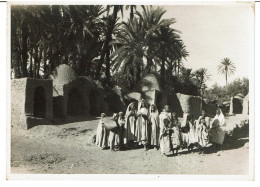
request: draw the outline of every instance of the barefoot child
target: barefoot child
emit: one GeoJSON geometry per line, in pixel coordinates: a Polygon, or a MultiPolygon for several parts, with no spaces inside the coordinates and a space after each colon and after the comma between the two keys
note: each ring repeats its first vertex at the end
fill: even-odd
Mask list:
{"type": "Polygon", "coordinates": [[[120,151],[120,134],[118,122],[118,114],[116,113],[114,113],[112,119],[110,120],[112,120],[117,124],[117,128],[110,131],[109,132],[109,138],[108,143],[110,147],[110,150],[113,151],[120,151]]]}
{"type": "Polygon", "coordinates": [[[206,120],[203,118],[201,118],[199,122],[198,124],[197,122],[196,130],[198,138],[199,152],[199,154],[204,154],[205,152],[206,147],[209,141],[208,136],[208,131],[206,123],[206,120]]]}
{"type": "Polygon", "coordinates": [[[181,139],[180,128],[180,124],[178,120],[177,116],[175,112],[173,112],[172,115],[173,120],[173,124],[171,138],[172,145],[173,155],[175,154],[174,151],[176,151],[176,156],[178,155],[178,151],[181,145],[181,139]]]}
{"type": "Polygon", "coordinates": [[[118,121],[119,129],[120,143],[120,148],[123,144],[123,129],[125,124],[125,120],[123,114],[123,112],[119,112],[118,115],[118,121]]]}
{"type": "Polygon", "coordinates": [[[170,122],[169,119],[165,118],[162,120],[163,124],[159,126],[163,127],[161,128],[160,129],[160,145],[161,155],[166,156],[167,151],[168,153],[172,151],[171,145],[170,134],[170,130],[169,126],[170,122]]]}
{"type": "Polygon", "coordinates": [[[105,128],[103,119],[105,118],[103,117],[106,117],[105,113],[102,113],[101,116],[101,118],[98,125],[96,135],[96,145],[97,145],[103,149],[108,146],[108,139],[109,131],[105,128]]]}
{"type": "Polygon", "coordinates": [[[188,138],[188,152],[192,152],[192,151],[194,147],[197,143],[196,125],[195,124],[193,121],[192,115],[188,115],[187,119],[189,127],[188,138]]]}

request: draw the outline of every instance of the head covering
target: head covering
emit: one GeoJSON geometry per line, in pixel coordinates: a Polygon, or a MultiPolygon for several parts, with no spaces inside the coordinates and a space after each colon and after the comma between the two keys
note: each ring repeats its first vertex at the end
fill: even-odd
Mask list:
{"type": "Polygon", "coordinates": [[[101,118],[106,117],[106,114],[105,113],[101,113],[101,118]]]}
{"type": "Polygon", "coordinates": [[[156,121],[159,122],[159,112],[155,104],[151,104],[151,106],[150,105],[149,110],[150,118],[153,117],[155,117],[156,121]],[[153,105],[155,109],[155,110],[153,113],[151,108],[153,105]]]}
{"type": "Polygon", "coordinates": [[[128,106],[126,111],[125,116],[126,117],[129,115],[131,107],[134,105],[134,102],[131,102],[128,106]]]}
{"type": "Polygon", "coordinates": [[[226,126],[226,123],[224,114],[223,114],[221,109],[219,108],[217,109],[221,112],[220,113],[218,116],[217,113],[213,120],[214,121],[216,119],[220,120],[219,121],[219,125],[222,126],[226,126]]]}
{"type": "Polygon", "coordinates": [[[145,99],[141,99],[141,100],[138,104],[138,112],[141,108],[142,102],[146,103],[145,104],[145,106],[148,110],[148,105],[145,99]]]}
{"type": "Polygon", "coordinates": [[[111,119],[114,120],[116,120],[118,116],[118,114],[116,113],[114,113],[111,119]]]}
{"type": "Polygon", "coordinates": [[[182,128],[184,125],[185,127],[188,121],[188,117],[191,117],[191,121],[190,122],[193,126],[193,118],[191,114],[189,113],[184,113],[183,116],[182,128]]]}

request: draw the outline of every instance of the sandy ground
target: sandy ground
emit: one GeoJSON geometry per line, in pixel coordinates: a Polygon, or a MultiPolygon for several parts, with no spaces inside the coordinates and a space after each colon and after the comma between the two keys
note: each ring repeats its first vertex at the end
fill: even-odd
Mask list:
{"type": "MultiPolygon", "coordinates": [[[[11,172],[14,173],[60,174],[130,174],[236,174],[248,174],[249,164],[248,165],[249,156],[248,137],[243,138],[224,144],[221,151],[215,153],[210,146],[208,149],[209,154],[199,155],[196,149],[194,153],[187,153],[186,149],[180,151],[181,154],[178,156],[162,157],[159,151],[151,149],[145,152],[142,148],[138,149],[116,152],[108,150],[102,150],[98,147],[92,144],[91,138],[94,134],[98,123],[98,119],[87,120],[83,118],[75,120],[71,118],[69,123],[61,125],[43,125],[34,127],[28,131],[12,129],[11,140],[11,172]]],[[[245,116],[232,116],[227,119],[228,123],[233,124],[242,120],[245,116]]]]}

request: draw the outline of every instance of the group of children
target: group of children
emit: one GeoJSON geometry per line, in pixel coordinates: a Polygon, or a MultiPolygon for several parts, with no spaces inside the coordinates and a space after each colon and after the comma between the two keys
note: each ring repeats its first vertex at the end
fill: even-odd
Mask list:
{"type": "Polygon", "coordinates": [[[117,114],[114,114],[112,119],[116,124],[116,128],[108,130],[104,120],[105,115],[103,112],[97,129],[96,144],[103,149],[109,146],[111,150],[119,151],[122,148],[129,149],[138,147],[139,145],[143,145],[144,149],[147,150],[152,147],[157,150],[160,149],[162,155],[166,156],[169,154],[178,155],[178,150],[181,148],[187,148],[190,153],[194,147],[198,147],[200,154],[205,152],[205,149],[209,142],[218,145],[222,144],[224,140],[223,131],[220,126],[221,126],[225,123],[225,119],[220,109],[218,109],[212,123],[210,124],[209,119],[204,110],[198,120],[194,121],[191,114],[185,114],[181,124],[175,112],[171,112],[169,105],[165,105],[160,115],[157,108],[153,103],[149,108],[145,100],[142,100],[138,105],[138,110],[135,109],[135,103],[130,103],[127,108],[125,116],[124,116],[122,111],[117,114]]]}

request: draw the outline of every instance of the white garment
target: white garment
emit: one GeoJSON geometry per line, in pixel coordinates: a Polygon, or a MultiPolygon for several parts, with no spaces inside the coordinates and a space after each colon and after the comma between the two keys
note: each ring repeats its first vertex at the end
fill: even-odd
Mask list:
{"type": "Polygon", "coordinates": [[[150,114],[149,118],[150,126],[150,133],[149,131],[150,135],[150,145],[158,146],[159,144],[159,115],[158,110],[154,104],[155,110],[153,113],[151,110],[151,105],[150,108],[149,112],[150,114]]]}
{"type": "Polygon", "coordinates": [[[216,119],[218,119],[219,123],[220,128],[221,127],[226,126],[225,116],[223,114],[221,110],[222,109],[219,109],[220,113],[218,116],[217,113],[215,117],[214,117],[213,121],[216,119]]]}
{"type": "Polygon", "coordinates": [[[168,119],[170,123],[169,124],[168,126],[171,128],[172,126],[172,113],[168,112],[162,111],[159,116],[160,126],[160,128],[163,128],[164,126],[163,120],[166,119],[168,119]]]}

